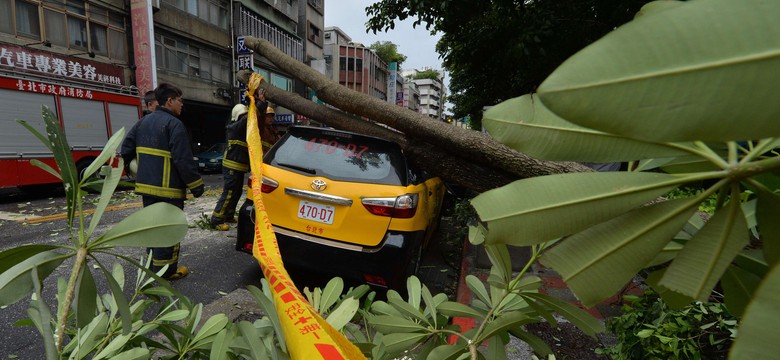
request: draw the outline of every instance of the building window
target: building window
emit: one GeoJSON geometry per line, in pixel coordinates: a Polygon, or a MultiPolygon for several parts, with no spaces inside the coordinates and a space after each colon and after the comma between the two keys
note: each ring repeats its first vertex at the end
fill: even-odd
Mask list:
{"type": "Polygon", "coordinates": [[[158,66],[169,71],[190,76],[196,76],[205,80],[224,83],[229,83],[230,66],[230,59],[226,56],[191,44],[185,40],[157,34],[155,34],[155,41],[156,59],[158,66]]]}
{"type": "Polygon", "coordinates": [[[308,40],[316,44],[320,47],[324,46],[323,45],[322,31],[315,25],[309,21],[308,24],[308,29],[307,36],[308,40]]]}
{"type": "Polygon", "coordinates": [[[163,0],[163,2],[168,4],[187,13],[211,24],[219,27],[223,29],[228,29],[229,14],[228,10],[229,2],[222,0],[163,0]]]}
{"type": "Polygon", "coordinates": [[[97,54],[124,61],[127,59],[126,48],[125,19],[123,14],[112,12],[106,8],[100,6],[87,3],[83,0],[44,0],[38,4],[31,3],[21,0],[0,0],[0,32],[8,33],[16,36],[38,40],[49,40],[51,44],[81,51],[91,51],[97,54]]]}
{"type": "Polygon", "coordinates": [[[38,6],[22,1],[16,1],[16,30],[18,35],[34,39],[39,40],[41,35],[40,28],[40,23],[38,11],[38,6]]]}

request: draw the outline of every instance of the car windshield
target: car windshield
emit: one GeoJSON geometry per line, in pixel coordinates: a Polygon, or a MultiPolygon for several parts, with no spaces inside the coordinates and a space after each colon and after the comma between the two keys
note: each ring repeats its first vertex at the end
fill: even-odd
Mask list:
{"type": "Polygon", "coordinates": [[[269,153],[263,160],[271,165],[311,175],[321,176],[341,181],[395,185],[406,185],[406,163],[400,148],[397,144],[379,139],[336,131],[307,128],[293,128],[269,153]]]}
{"type": "Polygon", "coordinates": [[[226,143],[217,143],[213,145],[208,149],[204,152],[215,152],[222,153],[224,152],[227,145],[226,143]]]}

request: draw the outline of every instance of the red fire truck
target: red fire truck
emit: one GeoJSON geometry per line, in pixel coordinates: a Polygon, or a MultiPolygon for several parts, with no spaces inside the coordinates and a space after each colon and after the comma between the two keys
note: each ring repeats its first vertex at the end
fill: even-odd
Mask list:
{"type": "Polygon", "coordinates": [[[36,159],[56,168],[53,156],[46,146],[36,137],[25,128],[15,121],[19,119],[24,120],[43,134],[45,130],[42,118],[42,105],[47,106],[58,118],[69,142],[74,160],[80,173],[98,156],[111,135],[123,127],[128,131],[141,115],[140,99],[137,95],[115,93],[108,91],[99,91],[72,85],[64,85],[29,79],[0,76],[0,187],[28,187],[34,185],[60,183],[58,179],[30,163],[31,159],[36,159]]]}

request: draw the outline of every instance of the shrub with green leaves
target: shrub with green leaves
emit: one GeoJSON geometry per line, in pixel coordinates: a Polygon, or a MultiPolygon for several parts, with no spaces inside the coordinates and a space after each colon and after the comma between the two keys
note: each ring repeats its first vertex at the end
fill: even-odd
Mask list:
{"type": "Polygon", "coordinates": [[[736,335],[737,319],[731,315],[722,303],[708,303],[696,302],[678,310],[670,309],[658,295],[648,290],[643,296],[625,296],[624,299],[629,302],[623,306],[623,315],[609,319],[606,325],[608,332],[613,333],[618,339],[617,345],[599,351],[616,360],[651,359],[724,359],[736,335]]]}

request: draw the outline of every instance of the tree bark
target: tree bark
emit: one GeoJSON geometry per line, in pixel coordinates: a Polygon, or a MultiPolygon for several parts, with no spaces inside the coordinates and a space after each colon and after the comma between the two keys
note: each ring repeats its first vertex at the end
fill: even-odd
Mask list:
{"type": "MultiPolygon", "coordinates": [[[[310,67],[288,56],[265,40],[251,37],[245,37],[246,46],[266,58],[284,71],[301,80],[316,91],[317,96],[338,109],[317,104],[263,82],[261,86],[266,92],[267,99],[322,123],[341,129],[383,138],[399,143],[415,164],[448,181],[480,192],[504,185],[517,179],[562,173],[592,171],[579,163],[542,161],[518,152],[496,141],[484,133],[460,128],[347,88],[327,78],[310,67]]],[[[246,83],[250,72],[246,71],[239,74],[239,81],[246,83]]]]}

